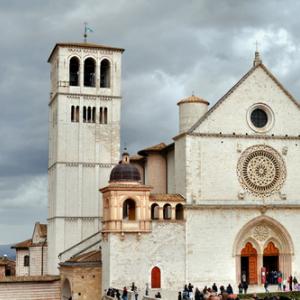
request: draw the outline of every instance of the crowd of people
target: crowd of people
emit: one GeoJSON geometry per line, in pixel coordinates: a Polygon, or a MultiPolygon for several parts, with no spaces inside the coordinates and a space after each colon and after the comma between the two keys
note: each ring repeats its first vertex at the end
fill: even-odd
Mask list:
{"type": "Polygon", "coordinates": [[[215,282],[211,287],[209,287],[205,286],[203,290],[200,290],[200,289],[196,287],[194,291],[194,286],[190,283],[185,285],[182,291],[178,292],[178,300],[221,300],[234,299],[238,299],[237,295],[234,294],[232,286],[229,283],[226,288],[222,285],[218,288],[215,282]]]}

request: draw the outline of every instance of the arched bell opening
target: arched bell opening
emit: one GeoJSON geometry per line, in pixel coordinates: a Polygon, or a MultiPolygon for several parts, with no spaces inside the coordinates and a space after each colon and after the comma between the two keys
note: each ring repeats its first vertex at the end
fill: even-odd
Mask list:
{"type": "Polygon", "coordinates": [[[126,220],[133,221],[131,220],[136,220],[136,205],[135,201],[131,199],[128,199],[124,201],[123,206],[123,219],[126,220]]]}

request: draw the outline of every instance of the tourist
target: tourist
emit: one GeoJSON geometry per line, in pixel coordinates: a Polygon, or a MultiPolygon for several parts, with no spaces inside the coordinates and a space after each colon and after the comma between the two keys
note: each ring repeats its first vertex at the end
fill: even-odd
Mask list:
{"type": "Polygon", "coordinates": [[[231,285],[229,283],[226,289],[227,293],[229,294],[233,294],[233,290],[231,285]]]}
{"type": "Polygon", "coordinates": [[[297,279],[294,275],[293,281],[294,287],[295,290],[298,283],[297,279]]]}
{"type": "Polygon", "coordinates": [[[195,300],[202,300],[203,296],[198,288],[196,288],[195,291],[195,300]]]}
{"type": "Polygon", "coordinates": [[[193,285],[190,283],[189,282],[188,289],[188,296],[190,300],[193,300],[194,299],[193,290],[193,285]]]}
{"type": "Polygon", "coordinates": [[[149,285],[150,284],[146,283],[145,295],[148,296],[149,294],[149,285]]]}
{"type": "Polygon", "coordinates": [[[277,282],[278,286],[278,290],[280,290],[281,292],[282,288],[282,278],[281,274],[278,274],[277,282]]]}
{"type": "Polygon", "coordinates": [[[136,286],[135,285],[134,289],[133,293],[134,291],[135,300],[138,300],[138,291],[136,286]]]}
{"type": "Polygon", "coordinates": [[[213,283],[212,290],[213,292],[217,293],[218,291],[218,289],[216,283],[213,283]]]}
{"type": "Polygon", "coordinates": [[[265,292],[268,293],[269,293],[268,286],[269,285],[267,279],[264,284],[265,292]]]}
{"type": "Polygon", "coordinates": [[[157,294],[155,294],[155,298],[162,298],[160,292],[157,292],[157,294]]]}
{"type": "Polygon", "coordinates": [[[128,292],[126,287],[123,288],[122,296],[122,300],[128,300],[128,292]]]}
{"type": "Polygon", "coordinates": [[[136,283],[132,282],[131,287],[131,288],[132,293],[135,289],[135,284],[136,283]]]}
{"type": "Polygon", "coordinates": [[[248,284],[246,280],[243,284],[244,295],[245,294],[247,294],[248,286],[248,284]]]}
{"type": "Polygon", "coordinates": [[[178,300],[182,300],[182,294],[179,290],[178,295],[178,300]]]}
{"type": "Polygon", "coordinates": [[[243,292],[243,284],[240,282],[238,286],[239,294],[242,294],[243,292]]]}
{"type": "Polygon", "coordinates": [[[121,295],[118,289],[116,289],[116,293],[115,293],[117,300],[120,300],[120,297],[121,295]]]}
{"type": "Polygon", "coordinates": [[[293,278],[291,274],[288,279],[289,287],[289,291],[293,291],[293,278]]]}
{"type": "Polygon", "coordinates": [[[185,284],[183,291],[183,292],[182,296],[184,300],[188,300],[189,296],[189,290],[187,285],[185,284]]]}

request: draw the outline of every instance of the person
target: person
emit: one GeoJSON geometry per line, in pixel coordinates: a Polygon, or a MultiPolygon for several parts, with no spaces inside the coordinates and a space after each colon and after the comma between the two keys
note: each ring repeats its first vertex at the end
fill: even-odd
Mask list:
{"type": "Polygon", "coordinates": [[[161,298],[161,296],[160,292],[157,292],[157,294],[155,294],[155,298],[161,298]]]}
{"type": "Polygon", "coordinates": [[[212,288],[213,292],[217,293],[218,291],[218,289],[216,283],[213,283],[213,284],[212,288]]]}
{"type": "Polygon", "coordinates": [[[202,296],[200,291],[197,287],[195,290],[195,300],[201,300],[202,296]]]}
{"type": "Polygon", "coordinates": [[[136,285],[134,288],[134,292],[135,300],[138,300],[138,291],[136,285]]]}
{"type": "Polygon", "coordinates": [[[295,289],[296,289],[298,282],[296,277],[294,276],[293,280],[294,288],[295,289]]]}
{"type": "Polygon", "coordinates": [[[150,284],[146,283],[145,295],[148,296],[149,294],[149,285],[150,284]]]}
{"type": "Polygon", "coordinates": [[[226,289],[227,293],[229,294],[233,294],[233,290],[231,285],[229,283],[226,289]]]}
{"type": "Polygon", "coordinates": [[[183,292],[182,296],[184,300],[187,300],[189,296],[189,293],[188,286],[185,284],[183,291],[183,292]]]}
{"type": "Polygon", "coordinates": [[[136,283],[132,282],[131,287],[131,291],[134,292],[135,288],[135,284],[136,283]]]}
{"type": "Polygon", "coordinates": [[[126,287],[123,288],[122,296],[122,300],[128,300],[128,292],[126,287]]]}
{"type": "Polygon", "coordinates": [[[193,300],[194,299],[193,290],[193,285],[190,283],[189,282],[188,289],[188,296],[190,300],[193,300]]]}
{"type": "Polygon", "coordinates": [[[179,290],[178,295],[178,300],[182,300],[182,294],[179,290]]]}
{"type": "Polygon", "coordinates": [[[282,277],[278,275],[277,282],[279,292],[280,291],[282,290],[282,277]]]}
{"type": "Polygon", "coordinates": [[[238,286],[239,294],[242,294],[243,292],[243,286],[241,282],[240,282],[238,286]]]}
{"type": "Polygon", "coordinates": [[[244,295],[245,294],[247,294],[248,286],[248,284],[246,280],[243,284],[244,295]]]}
{"type": "Polygon", "coordinates": [[[286,291],[286,280],[283,280],[283,291],[286,291]]]}
{"type": "Polygon", "coordinates": [[[266,280],[264,284],[265,292],[268,293],[269,293],[268,286],[268,281],[266,280]]]}
{"type": "Polygon", "coordinates": [[[293,278],[291,274],[288,279],[289,287],[289,291],[293,291],[293,278]]]}
{"type": "Polygon", "coordinates": [[[115,293],[117,300],[120,300],[120,297],[121,295],[118,289],[116,289],[116,293],[115,293]]]}

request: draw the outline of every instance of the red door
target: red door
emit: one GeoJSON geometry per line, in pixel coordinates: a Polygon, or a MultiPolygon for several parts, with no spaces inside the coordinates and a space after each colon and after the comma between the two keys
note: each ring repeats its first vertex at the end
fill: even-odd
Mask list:
{"type": "Polygon", "coordinates": [[[151,288],[161,288],[161,273],[159,268],[158,267],[154,267],[151,272],[151,288]]]}

